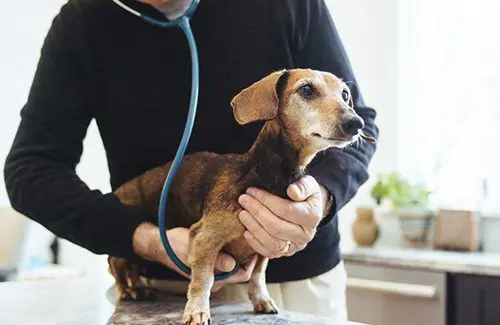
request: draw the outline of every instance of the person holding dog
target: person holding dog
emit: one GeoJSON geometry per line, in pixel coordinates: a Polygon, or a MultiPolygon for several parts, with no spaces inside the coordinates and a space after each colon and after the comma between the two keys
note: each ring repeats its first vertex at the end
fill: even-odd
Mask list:
{"type": "MultiPolygon", "coordinates": [[[[89,189],[74,171],[83,151],[82,142],[91,119],[96,119],[106,151],[113,189],[149,169],[172,160],[182,131],[189,97],[190,65],[186,44],[180,31],[155,28],[126,13],[110,1],[94,0],[70,0],[55,18],[45,41],[29,97],[21,113],[22,119],[4,170],[7,189],[13,207],[44,226],[56,234],[97,254],[106,254],[134,260],[141,264],[145,276],[156,278],[170,291],[183,290],[183,277],[163,250],[153,216],[122,205],[114,194],[89,189]]],[[[242,127],[234,121],[229,104],[231,98],[242,89],[275,70],[303,67],[330,72],[350,82],[355,111],[365,120],[365,134],[378,137],[374,110],[365,105],[340,39],[323,0],[251,1],[207,0],[201,2],[192,22],[201,61],[200,96],[197,121],[188,151],[193,152],[206,150],[223,153],[239,153],[248,150],[262,125],[258,123],[242,127]]],[[[337,213],[355,194],[368,177],[368,165],[375,151],[374,144],[363,144],[340,150],[331,150],[315,158],[305,176],[289,187],[287,199],[257,188],[250,188],[238,200],[244,210],[239,217],[246,229],[245,237],[256,252],[271,259],[267,272],[269,291],[280,308],[328,316],[339,322],[346,321],[345,290],[346,277],[340,252],[337,213]]],[[[215,294],[228,299],[246,298],[245,284],[255,265],[255,259],[242,267],[238,273],[214,287],[215,294]]],[[[168,231],[174,250],[184,261],[187,253],[188,229],[175,228],[168,231]]],[[[152,15],[159,15],[152,6],[169,0],[129,0],[128,4],[152,15]]],[[[229,255],[220,252],[215,272],[226,272],[233,269],[236,261],[229,255]]]]}

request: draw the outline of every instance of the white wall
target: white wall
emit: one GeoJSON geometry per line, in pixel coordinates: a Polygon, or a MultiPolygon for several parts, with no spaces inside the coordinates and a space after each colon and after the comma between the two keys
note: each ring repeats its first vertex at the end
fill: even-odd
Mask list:
{"type": "MultiPolygon", "coordinates": [[[[0,38],[1,42],[0,79],[1,100],[0,139],[0,161],[4,162],[19,122],[19,110],[25,101],[38,59],[40,47],[53,15],[64,1],[50,1],[29,0],[25,1],[3,1],[0,5],[0,38]]],[[[4,206],[8,202],[2,173],[0,177],[0,204],[4,206]]]]}
{"type": "MultiPolygon", "coordinates": [[[[377,122],[381,130],[379,148],[371,166],[372,175],[396,167],[396,140],[397,64],[396,58],[397,48],[397,0],[326,0],[329,6],[347,50],[367,104],[377,109],[379,114],[377,122]]],[[[26,0],[5,2],[0,3],[0,36],[2,47],[0,65],[0,84],[2,104],[0,123],[0,161],[4,162],[19,122],[19,111],[26,99],[39,56],[40,46],[54,16],[65,1],[26,0]]],[[[78,173],[91,188],[99,188],[105,192],[109,190],[109,179],[104,152],[96,127],[93,123],[84,142],[85,148],[81,163],[78,168],[78,173]]],[[[69,243],[63,245],[62,259],[66,264],[84,267],[88,270],[103,269],[104,258],[95,256],[69,243]]],[[[352,243],[350,236],[350,227],[353,217],[354,207],[358,204],[372,203],[368,195],[369,184],[360,189],[359,195],[340,214],[340,225],[343,236],[343,247],[349,247],[352,243]]],[[[42,247],[51,239],[50,234],[38,225],[33,225],[27,251],[41,255],[48,254],[42,247]]],[[[0,205],[9,205],[2,172],[0,176],[0,205]]]]}

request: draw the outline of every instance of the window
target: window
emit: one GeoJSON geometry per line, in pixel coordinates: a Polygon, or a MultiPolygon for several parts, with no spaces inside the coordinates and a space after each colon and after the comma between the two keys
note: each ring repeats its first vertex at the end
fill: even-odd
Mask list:
{"type": "Polygon", "coordinates": [[[480,210],[490,214],[500,214],[500,20],[498,16],[500,5],[498,0],[475,1],[471,0],[401,0],[399,29],[400,59],[400,89],[398,93],[398,156],[399,169],[413,178],[426,182],[435,193],[432,199],[439,207],[480,210]]]}

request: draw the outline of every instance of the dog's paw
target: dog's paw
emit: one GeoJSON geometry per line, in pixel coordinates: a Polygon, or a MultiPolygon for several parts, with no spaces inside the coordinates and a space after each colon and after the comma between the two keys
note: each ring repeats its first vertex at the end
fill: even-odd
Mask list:
{"type": "Polygon", "coordinates": [[[210,313],[201,311],[193,311],[195,312],[186,313],[184,314],[182,322],[183,325],[209,325],[211,324],[211,320],[210,313]]]}
{"type": "Polygon", "coordinates": [[[278,309],[275,303],[271,298],[266,298],[268,299],[262,299],[258,300],[253,303],[254,307],[254,312],[258,314],[276,314],[278,313],[278,309]]]}
{"type": "Polygon", "coordinates": [[[139,287],[141,288],[126,288],[120,292],[120,299],[126,301],[133,301],[150,300],[154,300],[156,297],[154,290],[153,290],[149,288],[139,287]]]}

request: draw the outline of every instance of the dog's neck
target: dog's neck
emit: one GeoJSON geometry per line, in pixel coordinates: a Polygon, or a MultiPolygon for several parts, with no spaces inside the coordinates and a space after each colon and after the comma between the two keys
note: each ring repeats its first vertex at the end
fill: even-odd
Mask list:
{"type": "Polygon", "coordinates": [[[304,175],[305,169],[316,153],[311,150],[298,149],[291,145],[287,136],[283,133],[280,124],[276,119],[266,122],[253,145],[247,153],[248,175],[251,186],[258,186],[279,195],[284,195],[289,184],[297,180],[304,175]]]}

